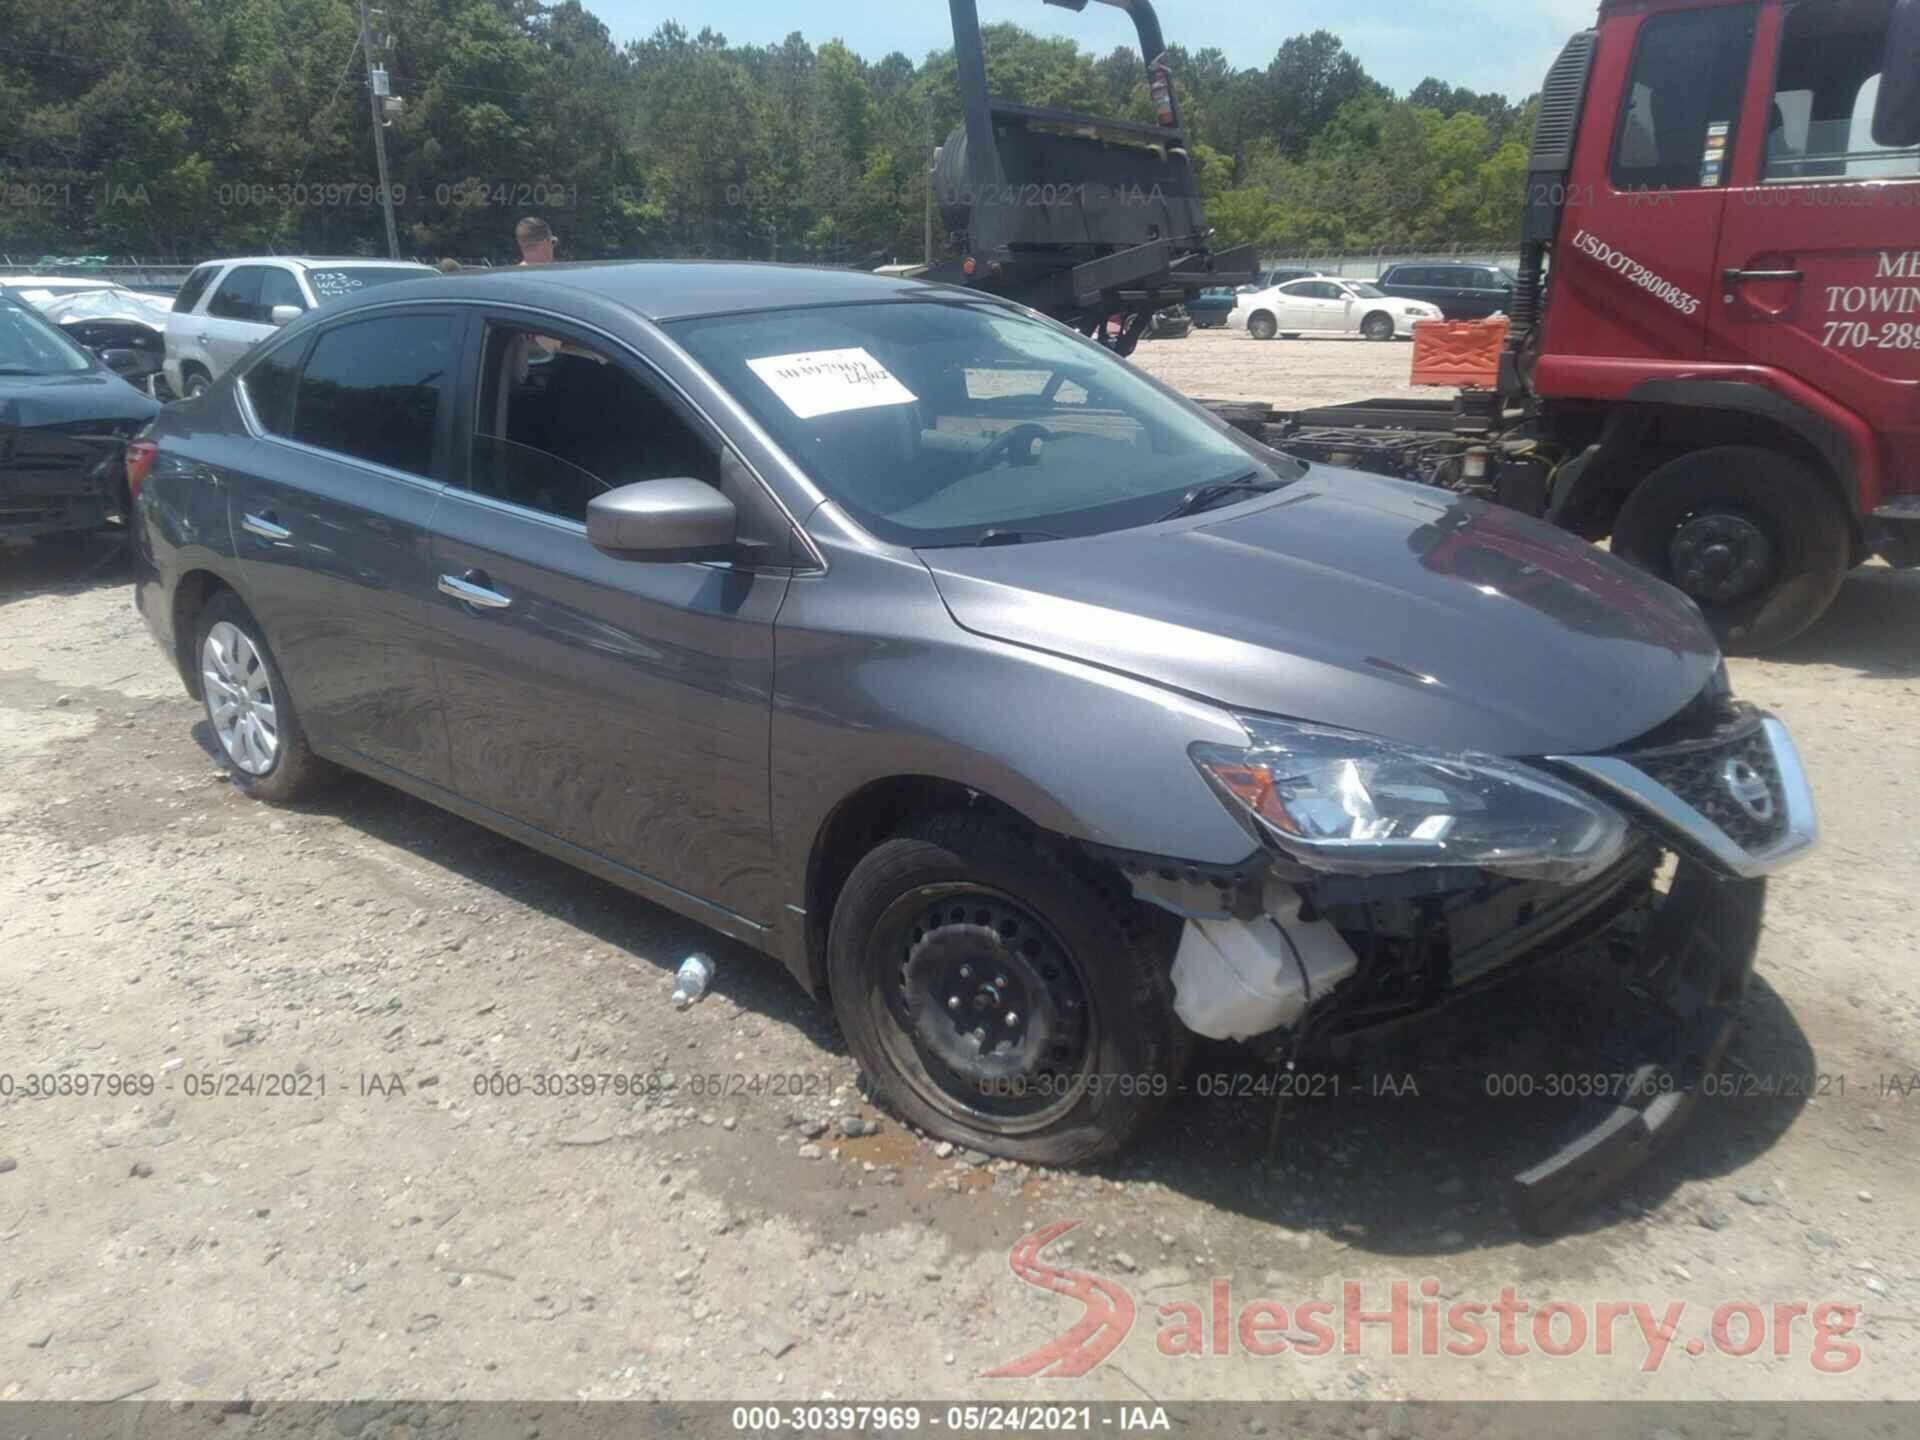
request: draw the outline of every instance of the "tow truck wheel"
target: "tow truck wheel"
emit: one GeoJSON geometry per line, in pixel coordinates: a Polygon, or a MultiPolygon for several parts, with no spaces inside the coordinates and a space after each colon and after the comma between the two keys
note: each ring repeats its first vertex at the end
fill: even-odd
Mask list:
{"type": "Polygon", "coordinates": [[[1255,340],[1266,341],[1272,340],[1277,332],[1277,323],[1273,316],[1265,312],[1257,312],[1248,319],[1248,332],[1255,340]]]}
{"type": "Polygon", "coordinates": [[[1657,468],[1637,485],[1613,522],[1614,553],[1679,587],[1699,604],[1728,654],[1756,654],[1783,644],[1810,626],[1833,600],[1849,563],[1849,529],[1844,511],[1811,468],[1792,457],[1757,447],[1729,446],[1692,452],[1657,468]]]}
{"type": "Polygon", "coordinates": [[[907,1121],[956,1143],[1028,1163],[1070,1165],[1122,1148],[1174,1089],[1190,1039],[1174,1015],[1169,960],[1172,942],[1158,916],[1145,914],[1118,880],[1077,864],[1063,849],[997,818],[958,812],[910,822],[859,861],[834,905],[828,944],[829,987],[848,1045],[884,1101],[907,1121]]]}

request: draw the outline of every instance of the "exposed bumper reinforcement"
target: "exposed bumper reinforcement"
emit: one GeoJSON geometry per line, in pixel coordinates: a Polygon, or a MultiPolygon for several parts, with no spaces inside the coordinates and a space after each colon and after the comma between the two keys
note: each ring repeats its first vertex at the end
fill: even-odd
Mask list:
{"type": "Polygon", "coordinates": [[[1682,1130],[1703,1089],[1701,1080],[1721,1063],[1735,1028],[1735,1007],[1750,980],[1764,906],[1765,880],[1725,880],[1697,862],[1683,863],[1645,945],[1642,964],[1663,986],[1663,1001],[1676,1017],[1654,1040],[1651,1057],[1635,1069],[1626,1099],[1546,1160],[1515,1175],[1509,1182],[1509,1205],[1521,1227],[1540,1234],[1558,1229],[1642,1164],[1682,1130]]]}

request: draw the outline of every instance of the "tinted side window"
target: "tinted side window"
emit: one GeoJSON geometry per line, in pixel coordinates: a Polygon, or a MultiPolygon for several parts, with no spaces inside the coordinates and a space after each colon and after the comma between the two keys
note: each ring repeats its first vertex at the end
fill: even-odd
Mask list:
{"type": "Polygon", "coordinates": [[[257,323],[261,318],[259,303],[261,281],[265,272],[262,266],[240,266],[231,271],[221,283],[208,303],[207,314],[212,317],[257,323]]]}
{"type": "Polygon", "coordinates": [[[1617,189],[1710,187],[1725,184],[1725,161],[1731,155],[1752,45],[1757,7],[1746,5],[1660,14],[1641,24],[1621,106],[1610,175],[1617,189]]]}
{"type": "Polygon", "coordinates": [[[191,311],[220,267],[217,263],[198,267],[192,271],[175,296],[172,306],[173,312],[186,313],[191,311]]]}
{"type": "Polygon", "coordinates": [[[470,451],[470,485],[478,493],[584,524],[592,497],[635,481],[685,476],[720,484],[719,455],[714,446],[686,424],[663,398],[596,349],[509,326],[489,325],[483,354],[480,393],[470,451]]]}
{"type": "Polygon", "coordinates": [[[290,272],[276,268],[266,268],[262,277],[258,304],[261,320],[270,323],[273,308],[278,305],[292,305],[303,311],[308,308],[297,282],[290,272]]]}
{"type": "Polygon", "coordinates": [[[323,332],[315,342],[296,389],[293,436],[305,443],[420,475],[430,475],[435,428],[454,351],[452,316],[410,313],[352,322],[323,332]]]}
{"type": "Polygon", "coordinates": [[[296,342],[279,348],[254,363],[246,370],[242,382],[256,417],[265,430],[282,435],[291,435],[296,384],[300,371],[300,360],[307,348],[305,342],[296,342]]]}

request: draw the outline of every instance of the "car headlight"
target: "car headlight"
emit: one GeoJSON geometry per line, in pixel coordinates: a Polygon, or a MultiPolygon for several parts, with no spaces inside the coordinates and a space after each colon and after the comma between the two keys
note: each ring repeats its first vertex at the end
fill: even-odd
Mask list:
{"type": "Polygon", "coordinates": [[[1529,766],[1487,755],[1434,753],[1353,732],[1242,715],[1251,744],[1245,748],[1201,742],[1190,747],[1191,756],[1210,786],[1258,839],[1311,869],[1339,873],[1378,873],[1433,866],[1471,867],[1524,878],[1576,884],[1605,870],[1624,852],[1628,831],[1622,816],[1594,798],[1529,766]]]}

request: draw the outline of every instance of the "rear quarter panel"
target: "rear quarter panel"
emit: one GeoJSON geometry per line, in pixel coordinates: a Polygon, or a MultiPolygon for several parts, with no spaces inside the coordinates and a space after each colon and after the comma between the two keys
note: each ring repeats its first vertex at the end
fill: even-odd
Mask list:
{"type": "Polygon", "coordinates": [[[247,598],[235,554],[228,512],[228,474],[243,468],[255,444],[240,422],[230,386],[222,386],[198,400],[178,401],[164,408],[150,436],[160,447],[135,507],[134,548],[135,602],[152,633],[176,664],[190,693],[199,693],[190,665],[182,664],[180,652],[192,637],[178,632],[183,619],[176,613],[182,579],[204,572],[247,598]]]}

